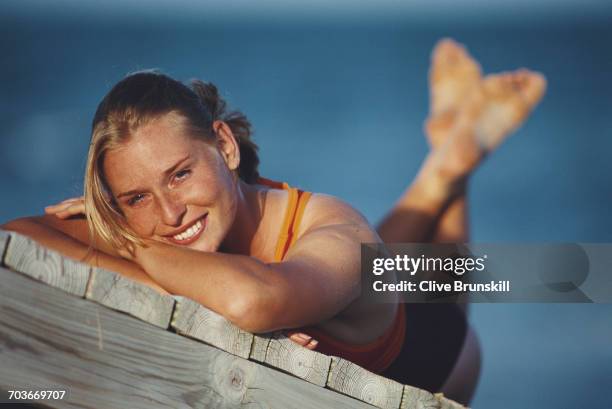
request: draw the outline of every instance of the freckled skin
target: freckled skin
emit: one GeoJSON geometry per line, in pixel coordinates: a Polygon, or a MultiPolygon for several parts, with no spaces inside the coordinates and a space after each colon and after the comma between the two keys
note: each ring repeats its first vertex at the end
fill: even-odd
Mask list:
{"type": "Polygon", "coordinates": [[[207,214],[205,230],[201,236],[186,247],[202,251],[216,251],[229,231],[235,216],[237,203],[235,178],[216,146],[201,140],[190,138],[176,119],[169,114],[159,118],[140,128],[126,144],[105,154],[104,172],[114,197],[123,192],[138,190],[139,197],[135,200],[133,195],[117,199],[120,208],[133,231],[141,237],[172,244],[166,236],[178,231],[207,214]],[[185,157],[189,157],[169,175],[163,173],[185,157]]]}

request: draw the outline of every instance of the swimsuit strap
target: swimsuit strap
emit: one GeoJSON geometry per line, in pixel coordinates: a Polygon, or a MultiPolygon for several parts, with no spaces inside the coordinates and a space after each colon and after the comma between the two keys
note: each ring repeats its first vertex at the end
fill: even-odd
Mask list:
{"type": "Polygon", "coordinates": [[[274,181],[264,178],[259,178],[258,183],[272,188],[288,190],[288,202],[283,222],[275,249],[274,261],[279,262],[283,260],[286,254],[295,241],[306,205],[312,194],[313,193],[290,187],[287,183],[274,181]]]}
{"type": "MultiPolygon", "coordinates": [[[[405,306],[400,302],[397,310],[395,321],[385,333],[376,339],[364,345],[353,345],[334,338],[318,328],[310,326],[297,329],[312,336],[319,341],[317,351],[330,355],[339,356],[349,360],[375,373],[380,373],[390,366],[400,353],[405,337],[406,326],[405,319],[405,306]]],[[[260,177],[256,183],[273,188],[287,190],[289,196],[282,226],[276,245],[274,260],[278,262],[282,261],[290,248],[295,242],[300,224],[307,203],[312,194],[290,186],[284,182],[278,182],[260,177]]]]}

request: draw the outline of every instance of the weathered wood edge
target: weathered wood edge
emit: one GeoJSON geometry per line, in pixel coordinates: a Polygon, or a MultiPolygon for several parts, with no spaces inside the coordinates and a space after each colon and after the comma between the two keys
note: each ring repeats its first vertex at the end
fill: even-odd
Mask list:
{"type": "MultiPolygon", "coordinates": [[[[223,343],[214,346],[236,355],[258,362],[263,363],[319,386],[325,387],[382,408],[393,407],[409,408],[410,400],[402,401],[407,390],[423,391],[423,397],[433,394],[408,385],[404,386],[394,381],[372,373],[349,361],[336,357],[330,357],[297,345],[280,333],[255,335],[241,331],[251,337],[251,341],[246,343],[235,352],[231,351],[232,347],[223,347],[223,343]],[[387,385],[397,384],[403,387],[398,406],[384,406],[374,403],[373,395],[350,394],[338,389],[331,380],[335,374],[331,370],[334,366],[333,358],[346,362],[358,372],[364,371],[380,382],[387,381],[387,385]]],[[[13,232],[0,231],[0,261],[7,266],[16,270],[13,265],[5,263],[11,242],[17,237],[21,237],[34,245],[45,255],[50,255],[56,259],[79,271],[92,271],[87,277],[82,294],[78,291],[67,290],[57,285],[31,275],[27,272],[19,271],[46,284],[89,299],[106,306],[129,314],[141,320],[165,329],[171,326],[179,310],[173,304],[184,297],[164,296],[146,286],[123,277],[119,281],[124,281],[125,288],[130,288],[148,293],[152,296],[162,297],[161,310],[157,310],[158,317],[151,318],[142,307],[131,308],[109,300],[118,297],[97,297],[89,292],[96,289],[93,270],[89,266],[67,258],[40,245],[31,239],[13,232]]],[[[441,408],[456,409],[465,407],[439,394],[434,394],[441,408]]],[[[206,341],[173,327],[179,335],[196,338],[200,341],[206,341]]],[[[107,279],[119,274],[99,269],[107,279]]],[[[397,395],[396,388],[392,388],[394,396],[389,401],[395,402],[397,395]]],[[[193,301],[188,300],[205,310],[211,311],[193,301]]],[[[114,277],[110,282],[115,281],[114,277]]]]}
{"type": "Polygon", "coordinates": [[[10,240],[10,236],[9,232],[4,230],[0,229],[0,265],[5,265],[4,260],[7,248],[10,240]]]}
{"type": "Polygon", "coordinates": [[[254,334],[254,337],[252,346],[251,351],[249,356],[249,360],[265,363],[265,360],[268,346],[273,335],[272,333],[266,333],[262,334],[254,334]]]}
{"type": "Polygon", "coordinates": [[[267,349],[264,362],[269,365],[287,372],[307,381],[325,388],[331,364],[331,357],[301,346],[292,341],[281,332],[276,332],[270,339],[267,349]]]}
{"type": "Polygon", "coordinates": [[[364,403],[316,386],[281,372],[227,353],[197,341],[154,326],[86,299],[69,296],[64,292],[4,268],[0,268],[0,341],[0,390],[56,386],[70,387],[69,397],[65,401],[43,402],[53,407],[127,408],[134,409],[181,408],[236,408],[253,407],[311,409],[327,408],[366,409],[372,407],[364,403]]]}
{"type": "Polygon", "coordinates": [[[170,325],[174,329],[180,334],[194,338],[233,354],[244,358],[248,358],[250,354],[253,341],[253,334],[244,331],[234,325],[222,316],[192,300],[188,298],[175,295],[176,305],[170,325]]]}
{"type": "Polygon", "coordinates": [[[326,387],[328,388],[355,398],[384,409],[399,409],[404,389],[404,385],[392,380],[373,373],[349,361],[339,357],[332,356],[331,366],[326,387]]]}
{"type": "Polygon", "coordinates": [[[71,259],[41,245],[32,239],[11,231],[9,241],[4,258],[4,264],[12,269],[49,285],[80,297],[84,296],[89,281],[91,268],[87,265],[71,259]]]}
{"type": "Polygon", "coordinates": [[[452,400],[445,397],[443,393],[435,393],[437,394],[433,394],[440,404],[440,409],[470,409],[452,400]]]}
{"type": "Polygon", "coordinates": [[[439,399],[431,393],[425,390],[408,385],[404,385],[403,389],[402,400],[400,406],[401,409],[410,409],[414,408],[423,409],[441,409],[441,404],[439,399]]]}
{"type": "Polygon", "coordinates": [[[169,327],[170,322],[174,307],[174,297],[162,294],[145,285],[129,279],[118,274],[101,268],[96,267],[91,270],[91,277],[85,297],[108,307],[131,315],[144,321],[165,329],[169,327]]]}

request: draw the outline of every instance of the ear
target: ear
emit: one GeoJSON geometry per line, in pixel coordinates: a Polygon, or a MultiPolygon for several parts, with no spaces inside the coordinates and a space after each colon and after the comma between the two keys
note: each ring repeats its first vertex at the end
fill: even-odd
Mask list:
{"type": "Polygon", "coordinates": [[[213,121],[213,129],[216,135],[218,148],[220,153],[223,157],[228,167],[231,171],[238,169],[240,162],[240,153],[239,144],[231,129],[227,123],[219,120],[213,121]]]}

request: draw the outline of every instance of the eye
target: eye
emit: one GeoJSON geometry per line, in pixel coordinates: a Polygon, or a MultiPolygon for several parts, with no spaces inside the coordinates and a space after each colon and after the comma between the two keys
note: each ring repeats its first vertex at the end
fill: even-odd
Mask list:
{"type": "Polygon", "coordinates": [[[145,195],[143,194],[137,194],[133,196],[127,201],[127,204],[132,207],[140,203],[144,199],[145,195]]]}
{"type": "Polygon", "coordinates": [[[191,170],[189,169],[183,169],[185,170],[178,171],[174,176],[174,180],[179,181],[181,181],[185,179],[191,174],[191,170]]]}

